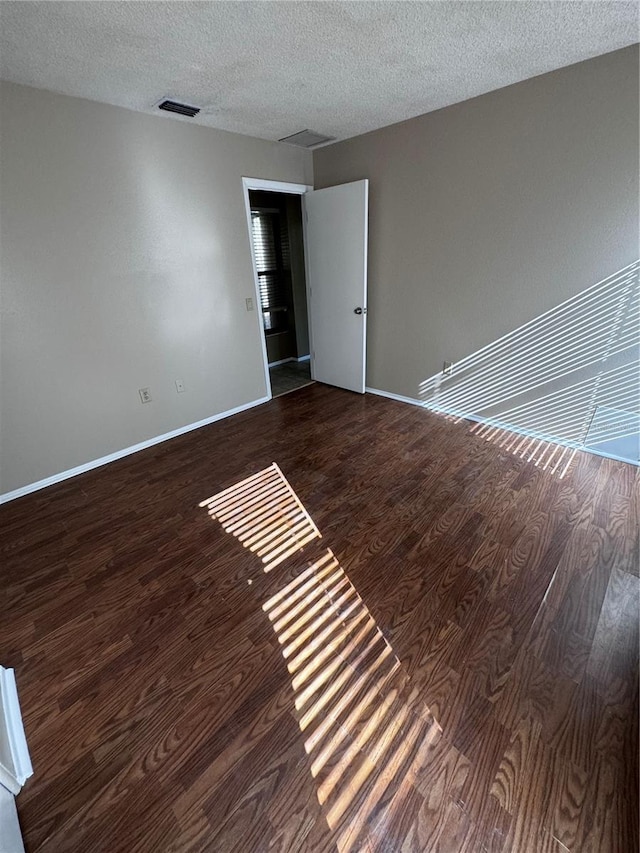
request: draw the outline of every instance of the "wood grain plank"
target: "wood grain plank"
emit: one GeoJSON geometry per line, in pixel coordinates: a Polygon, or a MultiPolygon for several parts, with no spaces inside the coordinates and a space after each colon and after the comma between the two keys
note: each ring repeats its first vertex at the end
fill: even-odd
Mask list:
{"type": "MultiPolygon", "coordinates": [[[[354,847],[374,853],[405,851],[631,851],[638,847],[638,474],[632,467],[578,452],[563,479],[512,452],[513,435],[488,442],[467,424],[378,397],[354,395],[317,384],[1,507],[1,662],[14,665],[35,772],[17,802],[28,851],[139,851],[339,851],[354,847]],[[199,502],[277,462],[322,534],[265,575],[260,561],[214,522],[199,502]],[[350,615],[330,590],[334,620],[318,647],[319,628],[301,640],[307,683],[339,657],[339,663],[309,697],[319,713],[306,730],[299,728],[305,708],[295,706],[299,684],[263,604],[298,577],[330,547],[348,580],[343,587],[362,607],[350,615]],[[401,669],[374,667],[377,649],[348,644],[359,612],[371,619],[377,643],[401,669]],[[339,743],[315,777],[312,771],[320,749],[339,743]],[[318,792],[330,777],[337,784],[321,805],[318,792]],[[351,798],[346,808],[336,806],[346,790],[351,798]]],[[[320,598],[319,592],[294,613],[291,599],[281,613],[300,620],[320,598]]]]}

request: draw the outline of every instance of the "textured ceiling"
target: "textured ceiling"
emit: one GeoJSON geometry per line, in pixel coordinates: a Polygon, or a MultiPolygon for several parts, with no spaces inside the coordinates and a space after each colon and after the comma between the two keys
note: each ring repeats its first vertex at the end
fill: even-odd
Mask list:
{"type": "MultiPolygon", "coordinates": [[[[541,73],[626,46],[638,40],[638,5],[634,2],[515,2],[285,2],[250,2],[0,2],[0,76],[11,81],[148,112],[165,96],[203,107],[192,122],[275,140],[305,128],[341,139],[458,102],[541,73]]],[[[167,120],[186,120],[165,114],[167,120]]]]}

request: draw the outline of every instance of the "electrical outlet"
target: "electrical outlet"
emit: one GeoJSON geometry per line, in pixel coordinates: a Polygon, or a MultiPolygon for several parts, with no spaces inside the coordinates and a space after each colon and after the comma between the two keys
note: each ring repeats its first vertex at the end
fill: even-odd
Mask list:
{"type": "Polygon", "coordinates": [[[246,298],[245,301],[246,305],[246,309],[248,312],[254,310],[254,303],[252,298],[246,298]]]}
{"type": "Polygon", "coordinates": [[[182,380],[175,380],[175,384],[177,392],[177,393],[181,393],[185,392],[185,388],[184,381],[182,380]]]}
{"type": "Polygon", "coordinates": [[[452,373],[452,368],[453,366],[451,362],[445,361],[444,360],[443,365],[442,374],[445,376],[450,376],[452,373]]]}
{"type": "Polygon", "coordinates": [[[153,401],[150,393],[150,389],[148,387],[146,388],[139,389],[139,393],[142,404],[147,403],[153,401]]]}

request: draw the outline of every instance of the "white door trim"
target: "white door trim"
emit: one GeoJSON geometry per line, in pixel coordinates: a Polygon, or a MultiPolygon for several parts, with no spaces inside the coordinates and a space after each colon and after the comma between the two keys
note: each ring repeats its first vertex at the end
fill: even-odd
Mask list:
{"type": "MultiPolygon", "coordinates": [[[[262,314],[260,310],[260,298],[259,281],[255,259],[251,221],[251,214],[249,194],[249,190],[257,190],[298,195],[302,196],[314,188],[309,185],[284,182],[247,177],[243,177],[242,182],[252,267],[254,280],[255,298],[255,306],[262,349],[267,399],[271,399],[272,395],[265,335],[262,322],[262,314]]],[[[306,265],[306,252],[305,254],[305,267],[306,265]]]]}
{"type": "Polygon", "coordinates": [[[17,795],[28,778],[33,775],[33,771],[24,731],[17,691],[14,670],[0,666],[0,726],[3,732],[0,754],[0,783],[6,787],[12,794],[17,795]]]}
{"type": "Polygon", "coordinates": [[[257,178],[242,177],[243,186],[248,190],[258,190],[301,195],[309,191],[313,190],[313,186],[309,185],[269,180],[265,180],[257,178]]]}

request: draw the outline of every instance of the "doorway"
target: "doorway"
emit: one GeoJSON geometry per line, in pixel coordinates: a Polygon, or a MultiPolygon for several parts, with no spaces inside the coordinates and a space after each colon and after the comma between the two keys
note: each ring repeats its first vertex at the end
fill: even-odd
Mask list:
{"type": "MultiPolygon", "coordinates": [[[[242,177],[253,265],[256,300],[268,398],[314,380],[359,393],[365,393],[366,355],[368,209],[368,180],[364,179],[346,184],[315,190],[308,186],[242,177]],[[275,387],[276,370],[283,365],[284,383],[275,387]],[[310,354],[310,375],[303,366],[310,354]]],[[[247,299],[247,310],[253,310],[255,300],[247,299]]]]}
{"type": "Polygon", "coordinates": [[[263,189],[247,188],[253,258],[257,282],[258,309],[264,340],[271,395],[276,397],[312,383],[310,360],[309,328],[302,217],[301,194],[263,189]]]}

